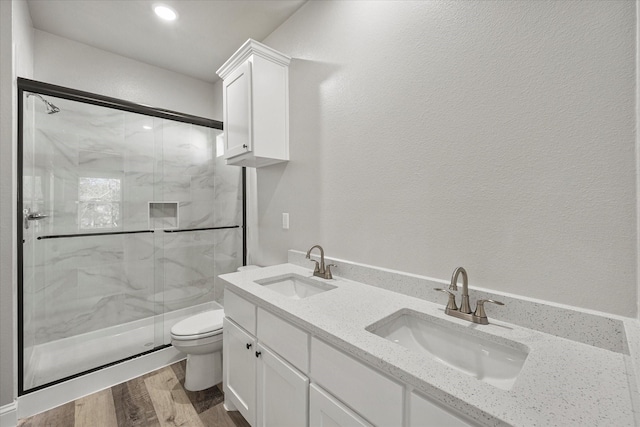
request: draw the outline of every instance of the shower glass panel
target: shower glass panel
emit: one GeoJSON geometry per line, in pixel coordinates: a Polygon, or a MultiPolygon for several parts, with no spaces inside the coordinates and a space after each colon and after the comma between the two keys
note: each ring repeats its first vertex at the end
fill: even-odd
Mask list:
{"type": "Polygon", "coordinates": [[[27,392],[168,345],[171,325],[188,316],[209,309],[222,298],[223,287],[216,275],[233,271],[243,263],[242,210],[243,187],[241,168],[227,166],[216,154],[216,142],[223,133],[220,129],[93,104],[23,89],[21,93],[22,104],[21,161],[22,184],[18,203],[22,218],[21,321],[21,346],[22,392],[27,392]]]}

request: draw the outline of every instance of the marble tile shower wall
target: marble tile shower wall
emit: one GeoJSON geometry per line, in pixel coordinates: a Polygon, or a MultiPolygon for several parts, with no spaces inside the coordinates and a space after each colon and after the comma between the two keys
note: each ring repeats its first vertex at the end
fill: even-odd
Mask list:
{"type": "MultiPolygon", "coordinates": [[[[37,235],[72,234],[100,232],[146,230],[150,227],[148,202],[178,202],[179,228],[198,228],[241,224],[242,214],[240,169],[224,165],[215,155],[217,130],[57,99],[53,101],[62,110],[59,114],[36,113],[35,130],[34,170],[24,170],[25,176],[32,172],[42,193],[42,210],[52,217],[33,225],[37,235]],[[93,192],[81,188],[87,183],[98,183],[93,192]],[[95,190],[100,192],[100,202],[96,202],[95,190]]],[[[31,278],[25,277],[25,336],[33,336],[27,344],[39,344],[104,328],[199,304],[221,298],[223,288],[216,275],[235,270],[242,262],[242,242],[240,229],[171,233],[156,229],[155,233],[111,235],[37,240],[33,242],[32,268],[31,278]]]]}

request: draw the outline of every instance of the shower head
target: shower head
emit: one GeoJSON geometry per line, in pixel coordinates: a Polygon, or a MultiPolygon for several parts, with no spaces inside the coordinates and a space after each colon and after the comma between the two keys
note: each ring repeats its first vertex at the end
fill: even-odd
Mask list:
{"type": "Polygon", "coordinates": [[[31,96],[34,96],[42,100],[45,105],[47,112],[47,114],[54,114],[60,112],[60,109],[56,106],[47,100],[42,97],[41,95],[33,93],[27,93],[27,98],[31,96]]]}
{"type": "Polygon", "coordinates": [[[47,109],[47,113],[50,114],[54,114],[60,112],[60,109],[56,106],[50,102],[46,100],[44,100],[45,105],[46,103],[47,109]]]}

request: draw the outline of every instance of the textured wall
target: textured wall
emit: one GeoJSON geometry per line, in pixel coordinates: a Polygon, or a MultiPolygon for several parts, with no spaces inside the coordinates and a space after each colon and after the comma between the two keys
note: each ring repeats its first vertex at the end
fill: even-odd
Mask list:
{"type": "MultiPolygon", "coordinates": [[[[14,280],[13,273],[13,249],[14,243],[12,218],[14,209],[12,203],[0,202],[0,336],[2,340],[0,347],[0,407],[9,404],[14,400],[14,360],[13,293],[14,280]]],[[[13,199],[12,177],[13,137],[12,124],[14,119],[13,110],[13,89],[12,60],[2,60],[0,66],[0,201],[9,201],[13,199]]],[[[11,58],[12,52],[12,2],[2,1],[0,5],[0,58],[11,58]]]]}
{"type": "Polygon", "coordinates": [[[331,256],[444,279],[460,264],[469,270],[471,285],[629,316],[636,316],[637,288],[635,118],[635,1],[540,2],[383,2],[309,2],[263,42],[293,57],[290,73],[290,120],[291,162],[258,170],[260,244],[253,261],[264,264],[285,262],[287,248],[304,250],[319,242],[331,256]],[[291,230],[281,230],[281,212],[291,213],[291,230]]]}
{"type": "Polygon", "coordinates": [[[213,103],[214,91],[212,84],[127,58],[45,32],[35,29],[35,79],[41,81],[157,107],[215,119],[213,103]]]}
{"type": "MultiPolygon", "coordinates": [[[[640,47],[637,42],[635,55],[636,63],[636,119],[636,188],[636,206],[637,228],[637,233],[636,237],[637,241],[637,248],[638,252],[637,256],[636,279],[638,287],[637,290],[637,308],[638,310],[637,317],[640,321],[640,194],[637,193],[640,192],[640,137],[637,130],[640,119],[640,109],[638,109],[638,105],[640,105],[640,90],[637,89],[640,87],[640,75],[638,71],[640,68],[640,47]]],[[[640,39],[640,10],[636,9],[636,41],[640,39]]]]}

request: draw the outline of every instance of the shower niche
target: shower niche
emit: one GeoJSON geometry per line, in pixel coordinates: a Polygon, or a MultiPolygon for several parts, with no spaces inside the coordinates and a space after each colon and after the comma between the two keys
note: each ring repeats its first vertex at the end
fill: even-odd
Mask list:
{"type": "Polygon", "coordinates": [[[179,222],[179,202],[149,202],[149,230],[164,229],[177,229],[179,222]]]}
{"type": "Polygon", "coordinates": [[[221,122],[153,108],[20,78],[18,82],[19,122],[19,185],[17,210],[25,225],[18,230],[19,284],[19,393],[23,394],[150,351],[161,349],[170,344],[169,330],[178,320],[205,310],[222,298],[223,285],[216,276],[236,270],[244,261],[243,169],[229,166],[216,154],[216,140],[223,130],[221,122]]]}

